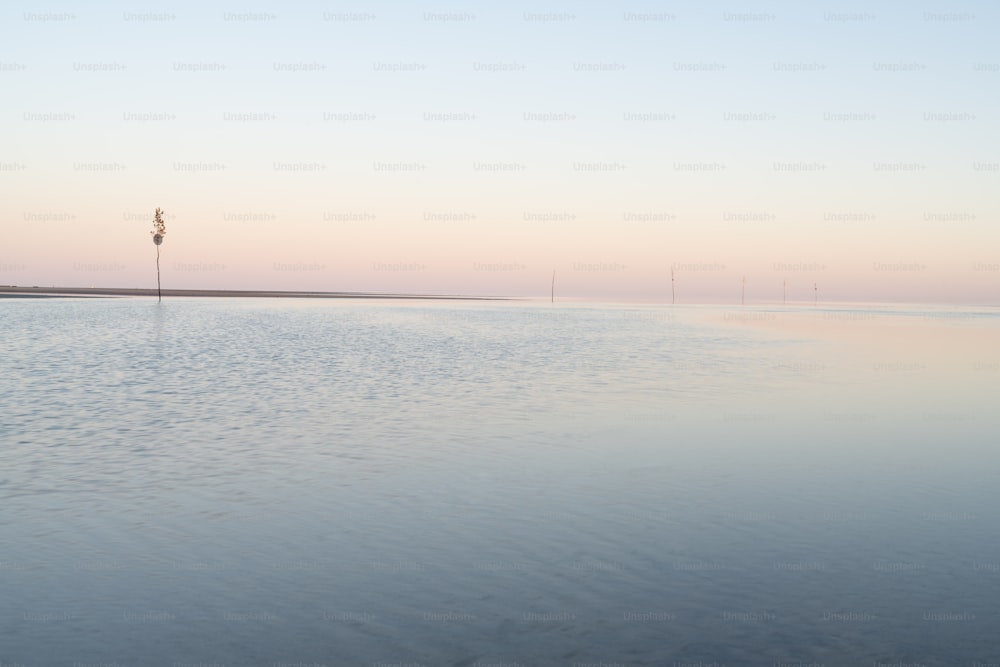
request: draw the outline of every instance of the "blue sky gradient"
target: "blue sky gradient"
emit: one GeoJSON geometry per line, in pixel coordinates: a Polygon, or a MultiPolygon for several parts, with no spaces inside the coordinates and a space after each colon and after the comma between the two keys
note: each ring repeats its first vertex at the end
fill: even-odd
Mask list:
{"type": "Polygon", "coordinates": [[[180,287],[342,289],[544,294],[553,268],[569,296],[659,300],[668,295],[670,266],[725,266],[686,272],[686,296],[702,300],[728,300],[744,274],[754,299],[779,299],[782,279],[803,287],[822,281],[829,299],[996,302],[1000,272],[997,190],[1000,174],[998,7],[989,3],[626,3],[487,4],[309,3],[34,4],[14,1],[0,11],[1,165],[0,284],[146,285],[150,244],[143,234],[156,205],[170,212],[166,242],[168,284],[180,287]]]}

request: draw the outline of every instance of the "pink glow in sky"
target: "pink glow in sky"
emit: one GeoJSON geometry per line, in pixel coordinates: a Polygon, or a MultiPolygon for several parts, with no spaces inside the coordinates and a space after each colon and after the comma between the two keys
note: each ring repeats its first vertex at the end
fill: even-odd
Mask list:
{"type": "Polygon", "coordinates": [[[362,22],[305,9],[239,20],[191,6],[141,20],[94,9],[57,20],[36,13],[5,29],[0,84],[5,92],[0,153],[0,284],[154,287],[154,249],[147,232],[157,205],[168,213],[161,263],[164,287],[389,291],[547,296],[553,269],[561,296],[668,301],[672,270],[678,301],[738,301],[744,276],[748,301],[812,300],[816,293],[829,300],[995,303],[1000,293],[1000,136],[995,61],[975,48],[989,22],[935,22],[918,10],[880,13],[863,25],[804,10],[757,24],[702,7],[639,22],[617,11],[585,5],[558,21],[535,21],[518,9],[473,12],[455,21],[387,5],[362,22]],[[914,43],[934,43],[933,51],[913,50],[914,43]]]}

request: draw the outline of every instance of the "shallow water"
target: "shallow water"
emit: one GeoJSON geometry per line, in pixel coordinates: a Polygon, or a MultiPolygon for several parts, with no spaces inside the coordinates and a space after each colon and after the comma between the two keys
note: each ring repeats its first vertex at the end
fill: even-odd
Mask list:
{"type": "Polygon", "coordinates": [[[930,666],[1000,661],[1000,557],[996,396],[1000,386],[1000,312],[991,308],[831,307],[750,308],[232,299],[17,299],[0,305],[0,662],[39,665],[325,664],[534,665],[724,663],[728,665],[917,663],[930,666]]]}

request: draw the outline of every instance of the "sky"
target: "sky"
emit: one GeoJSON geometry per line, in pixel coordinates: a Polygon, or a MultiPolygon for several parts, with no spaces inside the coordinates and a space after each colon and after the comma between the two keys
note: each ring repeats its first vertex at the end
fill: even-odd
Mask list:
{"type": "Polygon", "coordinates": [[[155,287],[155,249],[149,235],[156,206],[168,212],[160,263],[164,288],[271,289],[547,296],[554,270],[557,297],[665,302],[899,301],[996,304],[1000,299],[1000,6],[993,2],[573,2],[529,3],[271,2],[71,3],[12,0],[0,10],[0,285],[155,287]]]}

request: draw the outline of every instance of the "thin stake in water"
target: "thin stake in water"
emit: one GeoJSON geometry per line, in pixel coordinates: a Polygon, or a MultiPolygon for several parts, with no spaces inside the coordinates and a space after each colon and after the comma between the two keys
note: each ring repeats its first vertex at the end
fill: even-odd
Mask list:
{"type": "Polygon", "coordinates": [[[162,243],[165,232],[165,223],[162,217],[164,213],[158,206],[155,211],[154,220],[154,229],[150,232],[153,237],[153,241],[156,248],[157,285],[158,297],[158,302],[162,301],[160,278],[159,254],[159,247],[162,243]]]}

